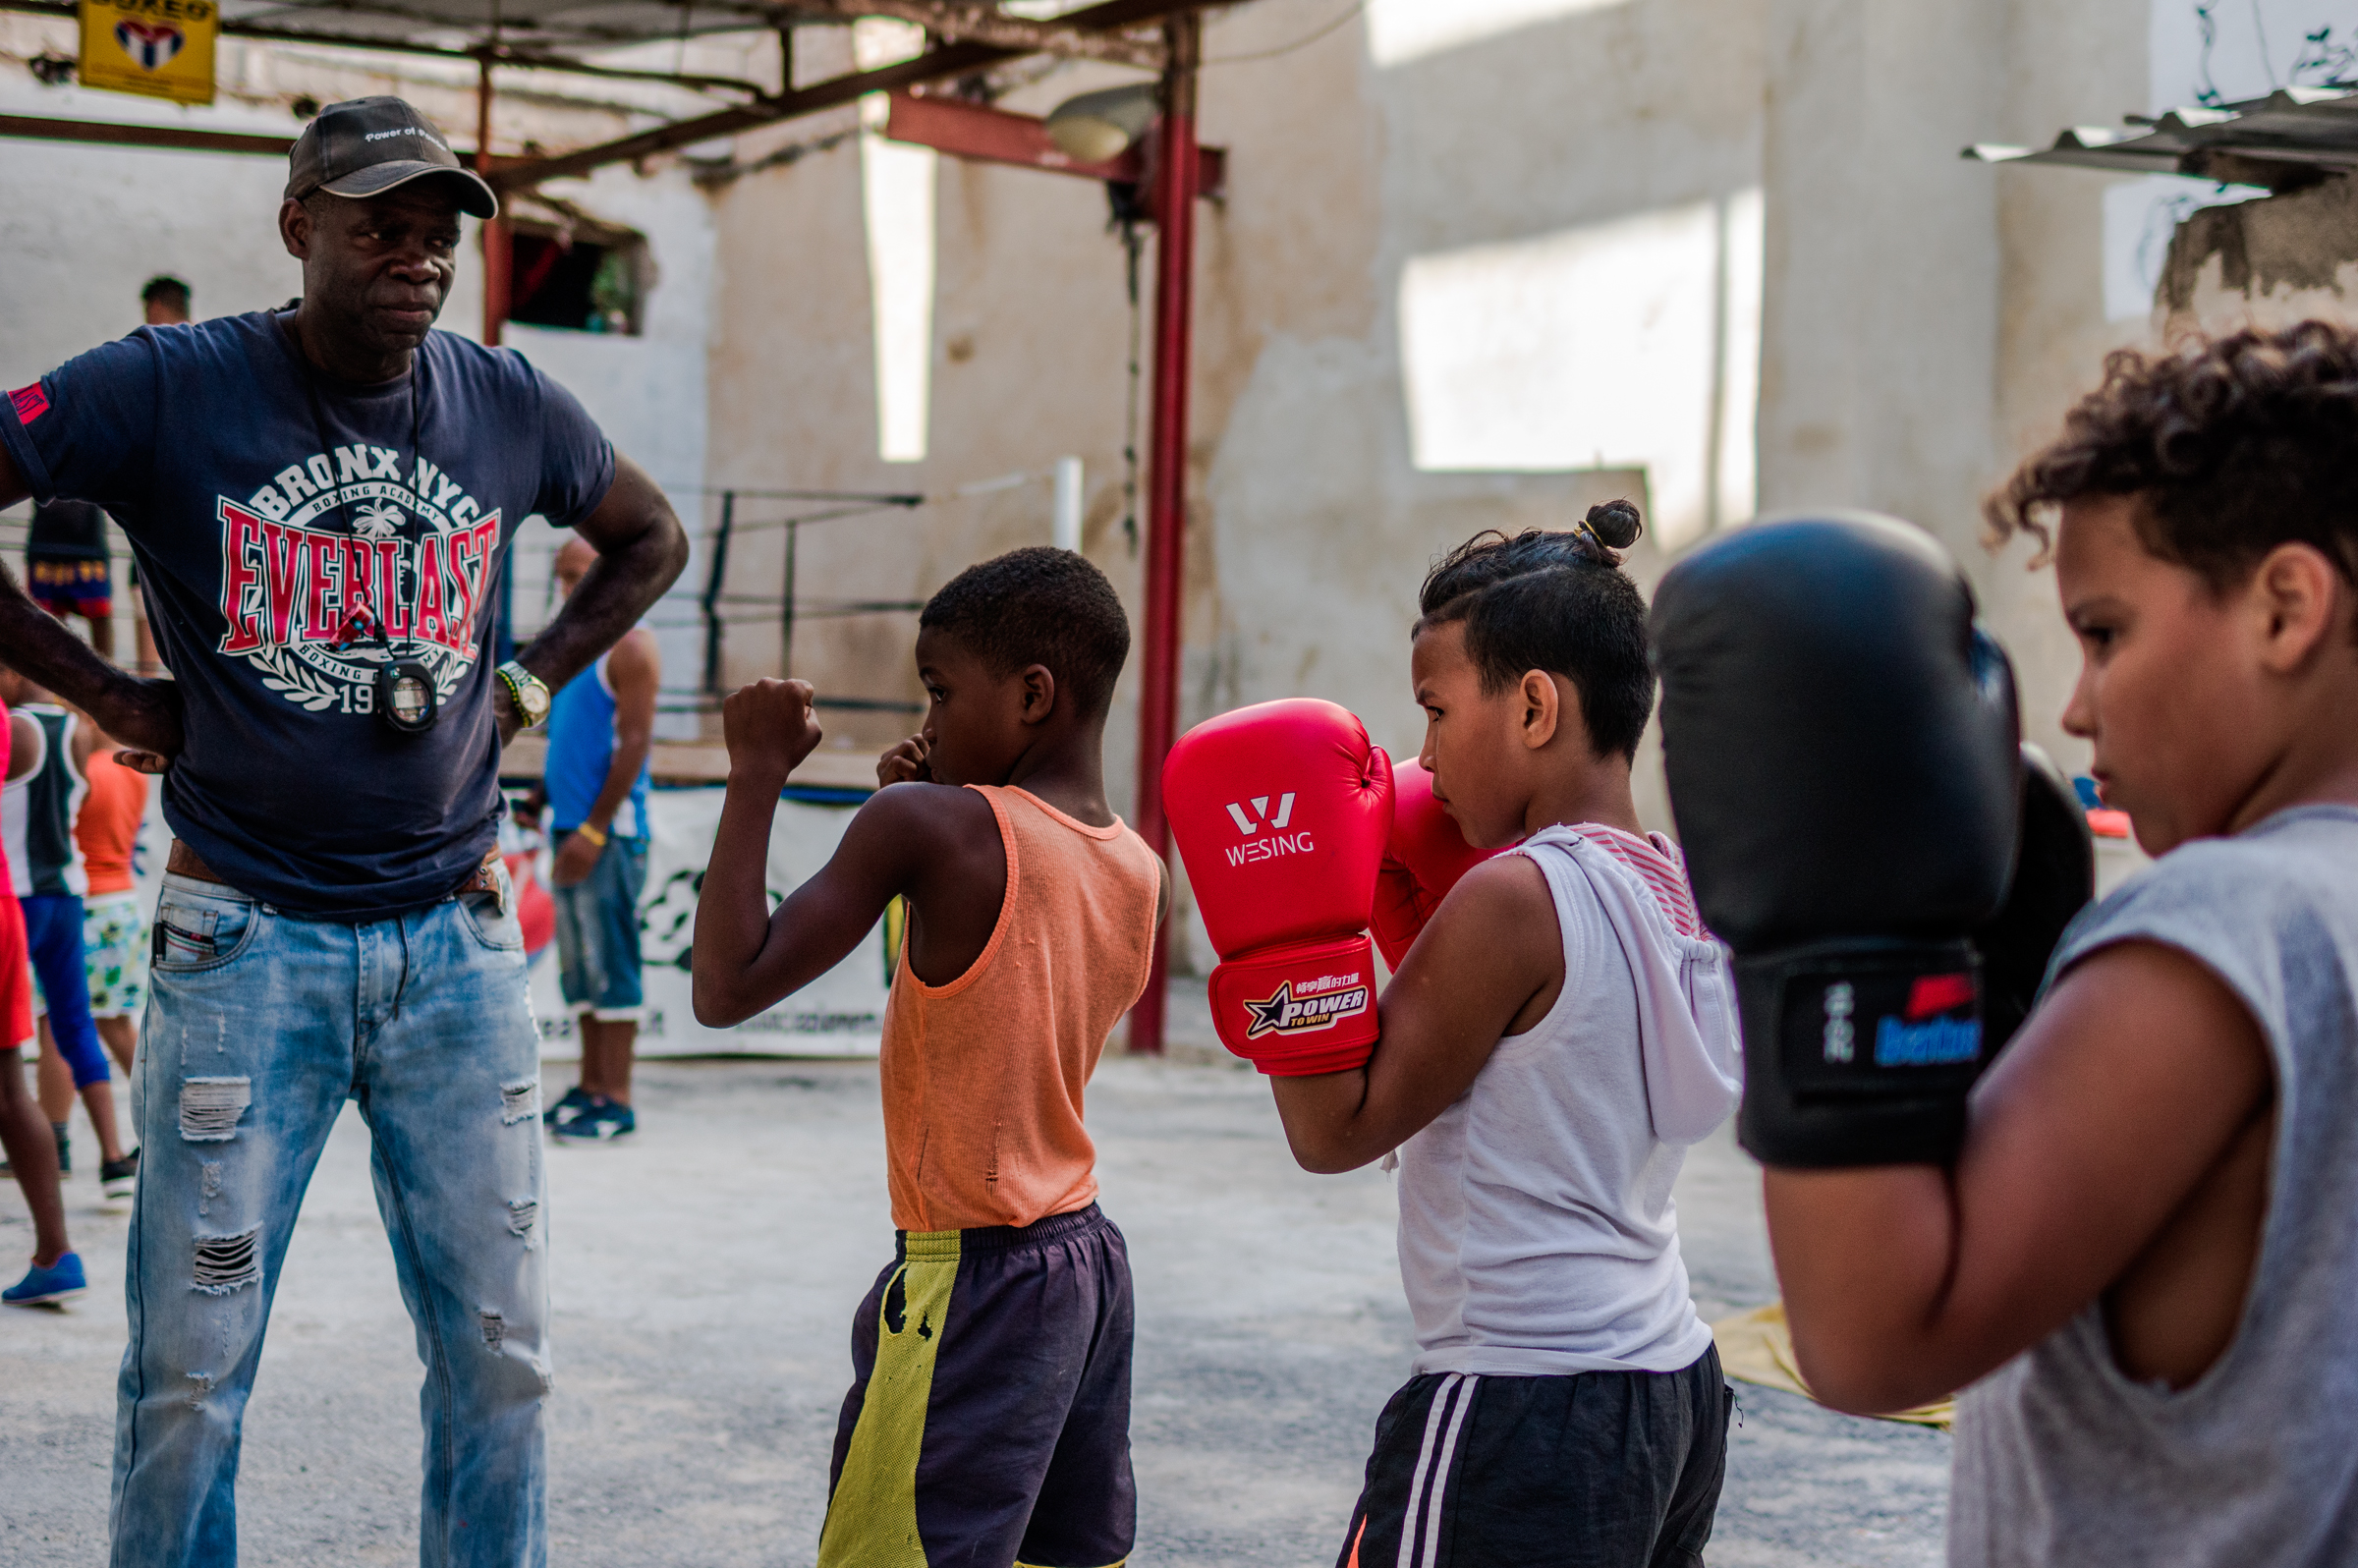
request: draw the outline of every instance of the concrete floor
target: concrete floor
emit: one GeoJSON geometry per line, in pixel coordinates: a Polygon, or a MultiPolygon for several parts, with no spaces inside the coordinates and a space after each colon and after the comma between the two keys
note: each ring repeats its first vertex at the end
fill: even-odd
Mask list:
{"type": "MultiPolygon", "coordinates": [[[[549,1165],[558,1383],[550,1405],[552,1557],[560,1565],[801,1565],[814,1559],[833,1420],[848,1374],[848,1315],[890,1250],[873,1064],[742,1061],[643,1067],[640,1136],[622,1148],[553,1150],[549,1165]]],[[[1090,1096],[1107,1208],[1130,1237],[1139,1305],[1134,1433],[1141,1496],[1140,1568],[1311,1568],[1333,1560],[1377,1407],[1403,1377],[1410,1338],[1392,1254],[1393,1196],[1381,1173],[1317,1179],[1293,1166],[1259,1078],[1222,1060],[1107,1062],[1090,1096]]],[[[418,1365],[365,1174],[366,1131],[349,1111],[332,1139],[294,1239],[246,1432],[240,1504],[247,1565],[415,1562],[418,1365]]],[[[1835,1416],[1790,1396],[1739,1384],[1739,1422],[1711,1562],[1720,1568],[1937,1562],[1949,1439],[1934,1432],[1835,1416]]],[[[21,1568],[102,1563],[125,1234],[85,1170],[70,1185],[72,1225],[94,1290],[73,1309],[0,1314],[0,1557],[21,1568]]],[[[1773,1296],[1751,1168],[1723,1134],[1692,1156],[1679,1197],[1690,1270],[1707,1316],[1773,1296]]],[[[0,1258],[22,1259],[30,1241],[19,1194],[0,1191],[0,1258]]]]}

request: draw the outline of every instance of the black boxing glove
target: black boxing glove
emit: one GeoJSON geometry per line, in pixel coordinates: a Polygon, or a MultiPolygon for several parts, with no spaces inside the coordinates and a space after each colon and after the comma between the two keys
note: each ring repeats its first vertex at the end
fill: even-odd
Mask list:
{"type": "Polygon", "coordinates": [[[1652,614],[1670,799],[1703,919],[1733,949],[1747,1064],[1739,1142],[1766,1164],[1796,1169],[1950,1161],[1963,1138],[1965,1096],[1989,1055],[1977,936],[2000,915],[2014,864],[2024,793],[2013,679],[2002,650],[1977,628],[1971,590],[1952,558],[1925,532],[1893,520],[1860,513],[1749,527],[1694,553],[1662,579],[1652,614]]]}
{"type": "Polygon", "coordinates": [[[1984,1064],[2002,1050],[2027,1018],[2041,990],[2052,955],[2066,927],[2095,895],[2094,847],[2086,813],[2069,779],[2038,746],[2021,747],[2023,769],[2022,820],[2008,895],[1997,915],[1974,933],[1974,942],[1983,964],[1984,1064]]]}

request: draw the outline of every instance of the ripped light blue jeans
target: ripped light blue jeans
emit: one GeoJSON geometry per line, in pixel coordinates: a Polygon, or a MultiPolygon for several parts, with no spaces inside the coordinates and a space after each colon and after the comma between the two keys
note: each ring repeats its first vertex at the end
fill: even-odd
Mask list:
{"type": "Polygon", "coordinates": [[[237,1561],[235,1484],[242,1425],[283,1259],[306,1188],[345,1100],[356,1100],[372,1135],[374,1187],[425,1372],[421,1399],[424,1435],[421,1559],[425,1568],[537,1568],[546,1561],[542,1406],[550,1383],[536,1031],[529,1007],[521,928],[490,894],[469,894],[395,918],[360,924],[297,920],[217,883],[166,876],[154,925],[151,996],[139,1062],[142,1155],[127,1260],[129,1341],[120,1376],[112,1507],[114,1568],[228,1568],[237,1561]]]}

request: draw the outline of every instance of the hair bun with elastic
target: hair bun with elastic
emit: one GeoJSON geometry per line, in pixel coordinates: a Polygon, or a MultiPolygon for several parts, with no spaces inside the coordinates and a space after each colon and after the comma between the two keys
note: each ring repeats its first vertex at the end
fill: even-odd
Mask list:
{"type": "Polygon", "coordinates": [[[1641,534],[1643,527],[1638,507],[1626,499],[1617,499],[1591,507],[1586,516],[1586,522],[1600,542],[1612,549],[1618,550],[1628,548],[1641,534]]]}

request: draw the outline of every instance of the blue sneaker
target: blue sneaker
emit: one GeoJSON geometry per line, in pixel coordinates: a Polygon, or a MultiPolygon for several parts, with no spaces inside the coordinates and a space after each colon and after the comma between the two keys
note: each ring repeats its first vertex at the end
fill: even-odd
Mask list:
{"type": "Polygon", "coordinates": [[[83,1295],[87,1287],[83,1265],[77,1254],[68,1252],[49,1267],[34,1265],[21,1282],[0,1292],[0,1300],[9,1305],[28,1307],[60,1303],[83,1295]]]}
{"type": "Polygon", "coordinates": [[[558,1102],[543,1112],[543,1123],[551,1128],[564,1126],[591,1107],[591,1097],[577,1084],[558,1102]]]}
{"type": "Polygon", "coordinates": [[[579,1144],[606,1143],[633,1134],[636,1127],[635,1114],[631,1106],[600,1096],[591,1096],[582,1111],[552,1128],[552,1135],[561,1142],[579,1144]]]}

